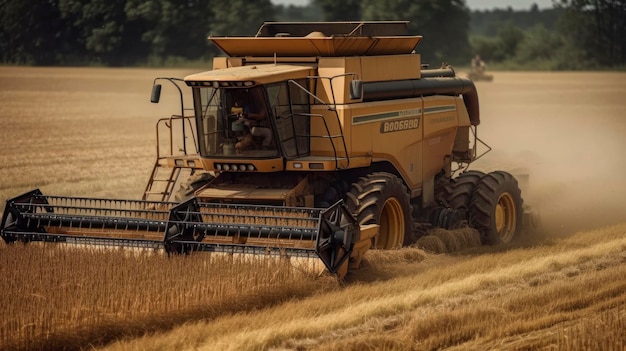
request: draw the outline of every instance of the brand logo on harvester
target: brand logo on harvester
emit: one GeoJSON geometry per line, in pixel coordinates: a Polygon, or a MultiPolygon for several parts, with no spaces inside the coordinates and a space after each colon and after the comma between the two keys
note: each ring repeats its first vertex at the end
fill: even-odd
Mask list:
{"type": "Polygon", "coordinates": [[[409,118],[401,120],[392,121],[386,122],[381,122],[380,132],[385,133],[401,131],[412,129],[416,129],[420,127],[419,126],[420,119],[419,117],[409,118]]]}

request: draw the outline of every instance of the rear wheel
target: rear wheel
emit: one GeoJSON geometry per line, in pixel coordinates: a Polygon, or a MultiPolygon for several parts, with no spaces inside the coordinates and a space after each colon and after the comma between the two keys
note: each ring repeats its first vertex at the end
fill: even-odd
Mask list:
{"type": "Polygon", "coordinates": [[[360,178],[357,182],[352,184],[351,190],[347,193],[346,200],[347,207],[355,214],[358,224],[376,224],[380,226],[379,233],[374,239],[373,248],[388,249],[397,248],[412,243],[411,235],[412,229],[411,206],[408,191],[402,180],[390,173],[378,172],[360,178]]]}
{"type": "Polygon", "coordinates": [[[461,218],[469,223],[470,211],[470,201],[475,188],[478,183],[485,175],[485,173],[480,171],[468,171],[462,173],[454,179],[452,189],[448,195],[447,203],[449,207],[458,211],[461,218]]]}
{"type": "Polygon", "coordinates": [[[522,224],[523,202],[521,195],[521,191],[515,178],[509,173],[502,171],[496,171],[488,174],[479,181],[472,195],[470,202],[470,218],[472,226],[481,232],[484,244],[505,244],[514,241],[518,236],[520,232],[522,224]]]}
{"type": "Polygon", "coordinates": [[[480,171],[471,170],[462,173],[457,177],[448,181],[448,184],[440,188],[440,192],[437,196],[437,202],[439,206],[433,207],[429,214],[428,221],[433,226],[445,229],[454,229],[462,227],[469,222],[469,209],[471,196],[477,184],[485,174],[480,171]]]}
{"type": "Polygon", "coordinates": [[[459,211],[463,219],[468,220],[469,216],[470,201],[474,190],[481,179],[484,177],[485,173],[480,171],[471,170],[460,174],[457,178],[454,179],[454,184],[452,190],[448,196],[448,206],[459,211]]]}

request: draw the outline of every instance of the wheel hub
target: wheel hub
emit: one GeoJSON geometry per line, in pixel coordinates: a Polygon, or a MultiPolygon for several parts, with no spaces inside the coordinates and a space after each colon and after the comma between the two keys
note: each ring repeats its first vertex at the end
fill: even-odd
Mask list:
{"type": "Polygon", "coordinates": [[[394,198],[390,198],[385,201],[380,218],[380,236],[377,245],[378,248],[385,249],[397,248],[402,245],[404,238],[404,233],[403,233],[405,226],[402,207],[398,200],[394,198]]]}
{"type": "Polygon", "coordinates": [[[497,232],[503,242],[507,242],[511,241],[515,233],[516,223],[516,213],[515,202],[511,194],[507,193],[503,193],[499,198],[495,210],[495,224],[497,232]]]}

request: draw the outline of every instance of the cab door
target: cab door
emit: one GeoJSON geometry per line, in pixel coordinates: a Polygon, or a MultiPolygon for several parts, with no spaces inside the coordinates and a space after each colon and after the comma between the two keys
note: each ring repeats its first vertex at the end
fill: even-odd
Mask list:
{"type": "MultiPolygon", "coordinates": [[[[310,155],[310,113],[309,96],[304,90],[293,84],[289,84],[285,81],[267,86],[267,93],[271,110],[275,117],[275,121],[279,144],[284,156],[289,159],[306,156],[310,155]]],[[[306,80],[304,79],[296,82],[302,86],[306,86],[306,80]]]]}

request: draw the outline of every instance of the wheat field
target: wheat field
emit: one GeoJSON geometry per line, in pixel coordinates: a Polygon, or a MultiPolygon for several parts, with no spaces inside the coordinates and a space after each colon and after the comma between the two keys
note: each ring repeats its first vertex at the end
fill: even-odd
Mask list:
{"type": "MultiPolygon", "coordinates": [[[[626,159],[620,155],[626,147],[626,108],[622,96],[626,89],[626,73],[497,73],[493,83],[478,83],[482,117],[480,136],[495,149],[476,163],[477,170],[503,169],[531,175],[524,189],[525,201],[541,210],[544,228],[512,247],[472,247],[438,254],[417,248],[367,252],[363,269],[353,272],[343,284],[315,270],[300,269],[286,261],[202,255],[168,257],[159,252],[110,249],[71,249],[56,245],[0,245],[1,302],[0,349],[30,350],[95,349],[124,350],[523,350],[625,350],[626,341],[626,185],[621,176],[626,170],[626,159]]],[[[151,83],[156,76],[181,77],[194,71],[145,69],[0,67],[0,207],[7,199],[37,187],[45,194],[139,199],[155,158],[154,126],[158,118],[178,113],[178,96],[164,85],[162,104],[149,103],[151,83]]]]}

